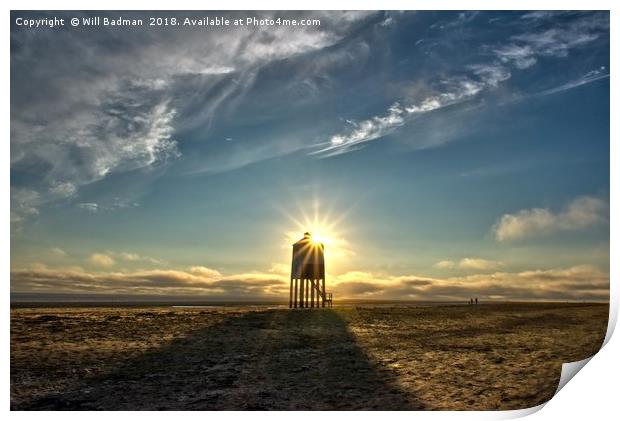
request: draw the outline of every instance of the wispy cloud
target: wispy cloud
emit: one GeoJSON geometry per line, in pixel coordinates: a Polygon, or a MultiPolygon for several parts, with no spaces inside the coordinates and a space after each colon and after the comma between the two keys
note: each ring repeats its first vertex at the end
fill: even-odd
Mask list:
{"type": "Polygon", "coordinates": [[[10,194],[11,203],[10,218],[12,235],[20,231],[25,221],[39,215],[39,208],[46,203],[71,198],[78,188],[73,183],[57,183],[50,186],[50,188],[41,192],[27,187],[11,187],[10,194]]]}
{"type": "Polygon", "coordinates": [[[440,81],[440,86],[443,91],[426,97],[419,102],[403,106],[398,102],[393,103],[388,109],[384,115],[380,115],[358,122],[351,120],[347,120],[352,127],[349,131],[334,135],[330,138],[328,144],[311,153],[323,156],[331,156],[351,151],[363,143],[384,137],[397,128],[403,125],[414,116],[423,114],[465,101],[476,96],[480,92],[487,87],[495,87],[499,81],[509,78],[511,74],[498,66],[474,66],[474,72],[479,78],[473,79],[466,77],[456,77],[440,81]]]}
{"type": "Polygon", "coordinates": [[[500,46],[493,50],[497,57],[504,63],[514,64],[517,68],[522,70],[530,67],[537,63],[536,53],[530,45],[523,45],[509,44],[500,46]]]}
{"type": "Polygon", "coordinates": [[[576,28],[554,28],[542,32],[521,34],[513,37],[514,41],[521,41],[525,46],[529,47],[532,53],[532,57],[539,56],[562,57],[568,56],[569,50],[589,43],[597,39],[599,35],[588,31],[587,29],[583,30],[576,28]]]}
{"type": "Polygon", "coordinates": [[[532,11],[534,12],[529,12],[521,16],[520,19],[529,20],[536,20],[547,19],[558,15],[559,13],[555,11],[532,11]]]}
{"type": "Polygon", "coordinates": [[[99,206],[97,203],[91,202],[86,202],[82,203],[77,203],[76,206],[81,209],[91,212],[96,212],[99,210],[99,206]]]}
{"type": "MultiPolygon", "coordinates": [[[[540,57],[551,57],[560,58],[568,56],[570,50],[584,46],[596,40],[606,32],[609,26],[608,16],[604,14],[590,14],[571,20],[567,23],[560,23],[549,29],[525,32],[511,37],[511,42],[496,48],[494,52],[502,62],[512,62],[520,69],[525,69],[534,65],[540,57]]],[[[521,19],[532,20],[547,20],[553,17],[560,17],[564,12],[543,11],[524,14],[521,19]]]]}
{"type": "Polygon", "coordinates": [[[549,95],[562,92],[568,90],[597,81],[603,79],[609,78],[610,75],[605,66],[601,66],[600,68],[592,70],[581,77],[556,87],[545,90],[538,93],[537,95],[549,95]]]}
{"type": "MultiPolygon", "coordinates": [[[[28,182],[12,193],[13,222],[17,224],[34,215],[45,204],[76,195],[82,186],[122,172],[156,167],[179,157],[181,153],[176,133],[180,127],[188,128],[198,124],[207,125],[221,105],[243,96],[254,83],[257,72],[274,61],[287,59],[334,45],[359,21],[366,18],[371,12],[332,12],[320,15],[321,27],[268,27],[213,30],[207,38],[202,30],[172,31],[133,31],[123,34],[121,41],[115,32],[103,30],[86,34],[80,31],[49,32],[43,31],[27,36],[18,28],[13,28],[11,62],[12,90],[25,93],[11,96],[11,165],[15,174],[29,174],[35,167],[38,177],[24,177],[28,182]]],[[[258,18],[273,17],[275,12],[255,12],[258,18]]],[[[310,14],[297,11],[296,17],[310,14]]],[[[95,210],[94,205],[84,209],[95,210]]]]}
{"type": "Polygon", "coordinates": [[[41,202],[41,195],[36,191],[25,188],[11,188],[11,204],[10,219],[12,235],[20,230],[24,221],[39,214],[38,208],[41,202]]]}
{"type": "MultiPolygon", "coordinates": [[[[535,65],[540,57],[562,58],[567,56],[572,49],[583,47],[596,40],[608,30],[609,24],[608,16],[595,14],[579,17],[567,24],[558,24],[553,28],[543,31],[526,31],[511,37],[506,41],[490,48],[493,59],[486,63],[471,64],[465,67],[462,74],[441,80],[434,88],[438,93],[421,98],[418,102],[408,103],[401,99],[391,105],[386,112],[358,122],[349,120],[353,127],[331,136],[326,144],[320,144],[314,154],[325,156],[331,156],[355,150],[363,143],[381,138],[391,133],[396,129],[411,122],[414,116],[426,113],[476,98],[486,91],[495,88],[512,77],[511,68],[522,71],[535,65]]],[[[573,88],[609,76],[601,75],[590,75],[542,93],[547,94],[573,88]]],[[[450,25],[465,25],[474,18],[476,14],[461,14],[455,21],[441,23],[440,27],[444,28],[450,25]]],[[[524,19],[543,19],[541,15],[528,17],[524,19]]],[[[489,46],[480,46],[487,50],[489,46]]]]}
{"type": "Polygon", "coordinates": [[[312,153],[329,155],[345,152],[352,147],[361,143],[373,140],[384,136],[399,126],[403,125],[405,121],[405,115],[409,112],[402,108],[399,103],[394,103],[387,111],[386,115],[375,116],[370,119],[357,122],[350,120],[349,123],[353,128],[347,133],[334,135],[331,138],[328,145],[312,153]]]}
{"type": "MultiPolygon", "coordinates": [[[[213,30],[206,39],[203,31],[133,31],[119,39],[115,32],[103,30],[87,34],[71,31],[59,33],[39,32],[28,37],[14,27],[11,33],[12,90],[29,95],[11,95],[11,167],[17,181],[11,191],[11,220],[14,227],[37,215],[40,209],[51,202],[68,200],[85,210],[95,211],[123,209],[94,197],[80,197],[83,186],[128,171],[151,175],[173,163],[180,163],[182,173],[226,171],[272,157],[310,148],[319,156],[329,156],[357,149],[443,109],[471,101],[508,84],[516,72],[533,66],[542,57],[560,58],[604,38],[610,25],[605,13],[573,13],[569,21],[551,20],[554,14],[523,16],[515,26],[521,32],[496,44],[471,44],[472,55],[451,70],[449,59],[443,60],[446,67],[430,69],[433,76],[426,87],[415,95],[390,94],[379,110],[363,115],[347,115],[342,129],[327,123],[319,128],[316,122],[300,123],[301,128],[244,142],[235,132],[233,142],[210,142],[210,132],[224,112],[236,125],[243,117],[233,112],[245,102],[260,101],[250,97],[267,73],[290,66],[292,78],[275,86],[281,90],[290,89],[301,104],[309,98],[337,102],[327,96],[347,72],[364,72],[364,62],[377,59],[374,35],[359,36],[358,27],[374,12],[313,12],[312,16],[322,19],[320,27],[213,30]],[[199,138],[184,143],[183,133],[199,131],[199,138]],[[544,27],[533,20],[549,19],[544,27]]],[[[450,35],[470,27],[480,14],[465,11],[435,25],[435,32],[452,42],[450,35]]],[[[400,14],[383,14],[384,20],[369,19],[382,34],[398,29],[400,14]]],[[[543,92],[548,94],[583,85],[608,75],[589,76],[543,92]]],[[[269,17],[275,12],[256,12],[259,17],[269,17]]],[[[411,142],[418,146],[418,138],[411,136],[411,142]]]]}
{"type": "Polygon", "coordinates": [[[547,208],[535,208],[522,210],[514,214],[506,214],[502,216],[493,228],[496,240],[502,242],[509,242],[542,235],[552,234],[557,232],[579,230],[599,224],[608,222],[609,214],[608,204],[599,198],[588,196],[575,198],[563,211],[555,212],[547,208]]]}
{"type": "Polygon", "coordinates": [[[431,29],[440,29],[438,30],[452,29],[465,26],[475,19],[479,14],[481,12],[475,11],[467,11],[465,12],[461,12],[456,15],[456,18],[448,20],[442,20],[432,25],[431,24],[431,29]]]}
{"type": "Polygon", "coordinates": [[[76,203],[75,207],[89,212],[94,213],[105,211],[112,211],[122,209],[126,209],[139,207],[141,205],[139,203],[129,199],[125,198],[116,197],[111,200],[104,202],[106,203],[88,202],[84,202],[76,203]]]}

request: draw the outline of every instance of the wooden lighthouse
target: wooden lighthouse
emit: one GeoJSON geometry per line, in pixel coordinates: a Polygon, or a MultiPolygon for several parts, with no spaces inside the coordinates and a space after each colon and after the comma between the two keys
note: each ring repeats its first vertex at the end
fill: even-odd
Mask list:
{"type": "Polygon", "coordinates": [[[291,269],[290,292],[289,308],[316,308],[328,306],[332,307],[332,294],[326,292],[325,285],[325,276],[324,245],[318,242],[314,242],[310,233],[306,232],[303,237],[293,245],[292,265],[291,269]]]}

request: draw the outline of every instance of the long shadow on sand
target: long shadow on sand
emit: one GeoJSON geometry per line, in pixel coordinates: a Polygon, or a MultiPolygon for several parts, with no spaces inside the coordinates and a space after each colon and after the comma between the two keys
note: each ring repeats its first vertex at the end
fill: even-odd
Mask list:
{"type": "Polygon", "coordinates": [[[376,364],[356,342],[346,323],[335,310],[270,310],[245,313],[228,317],[221,323],[195,332],[120,364],[103,375],[85,379],[78,387],[31,401],[13,409],[104,410],[350,410],[366,409],[405,410],[424,409],[414,396],[401,390],[388,370],[376,364]]]}

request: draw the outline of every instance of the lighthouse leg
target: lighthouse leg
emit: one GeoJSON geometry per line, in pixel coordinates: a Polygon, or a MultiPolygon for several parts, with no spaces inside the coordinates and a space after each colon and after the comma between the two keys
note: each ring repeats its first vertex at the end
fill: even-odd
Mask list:
{"type": "Polygon", "coordinates": [[[303,285],[303,307],[306,308],[308,307],[307,302],[307,286],[309,281],[306,279],[305,278],[303,285]]]}
{"type": "Polygon", "coordinates": [[[325,279],[322,279],[322,306],[324,309],[325,305],[326,296],[325,285],[325,279]]]}
{"type": "Polygon", "coordinates": [[[315,307],[319,308],[319,303],[318,305],[320,292],[319,289],[319,280],[315,280],[316,284],[315,283],[316,295],[313,302],[315,307]]]}
{"type": "Polygon", "coordinates": [[[289,308],[292,308],[293,304],[293,280],[291,277],[290,281],[290,285],[289,302],[289,308]]]}
{"type": "Polygon", "coordinates": [[[313,308],[315,307],[315,280],[311,280],[311,287],[310,285],[311,293],[311,300],[310,307],[313,308]]]}

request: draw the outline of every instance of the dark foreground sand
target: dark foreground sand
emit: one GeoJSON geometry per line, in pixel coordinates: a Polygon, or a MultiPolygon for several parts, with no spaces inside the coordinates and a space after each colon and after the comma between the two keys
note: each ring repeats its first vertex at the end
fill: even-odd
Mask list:
{"type": "Polygon", "coordinates": [[[587,358],[600,348],[606,331],[608,306],[581,304],[491,304],[475,306],[371,306],[337,307],[332,310],[304,310],[241,308],[24,308],[11,310],[11,409],[85,410],[90,409],[122,410],[157,409],[197,410],[236,409],[242,410],[291,409],[478,410],[527,408],[550,400],[558,384],[562,363],[587,358]]]}

